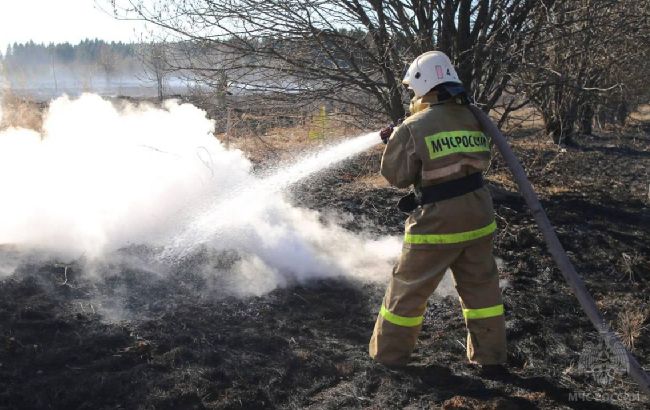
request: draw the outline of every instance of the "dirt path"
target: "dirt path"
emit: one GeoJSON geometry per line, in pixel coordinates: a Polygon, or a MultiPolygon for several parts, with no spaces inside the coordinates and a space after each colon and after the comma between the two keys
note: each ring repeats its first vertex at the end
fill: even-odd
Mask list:
{"type": "MultiPolygon", "coordinates": [[[[590,370],[599,369],[587,346],[599,340],[548,255],[521,198],[513,190],[498,158],[489,174],[499,220],[496,252],[504,261],[502,276],[509,282],[504,291],[508,327],[510,376],[498,380],[483,379],[464,363],[464,328],[457,300],[451,297],[432,299],[426,311],[424,327],[412,366],[396,372],[374,364],[366,356],[366,346],[383,292],[383,284],[371,285],[341,280],[321,281],[274,291],[262,297],[239,299],[205,291],[204,279],[193,273],[191,267],[163,279],[147,271],[115,265],[101,282],[86,281],[82,267],[73,265],[66,268],[47,263],[23,264],[12,276],[0,281],[0,409],[55,408],[59,409],[312,408],[432,408],[461,409],[582,408],[587,409],[646,408],[647,403],[615,368],[605,367],[606,382],[600,386],[591,374],[584,374],[585,357],[590,370]]],[[[601,137],[559,154],[554,146],[536,143],[533,137],[521,137],[513,141],[564,244],[609,321],[624,335],[633,336],[635,327],[634,352],[646,367],[650,362],[650,336],[648,314],[650,303],[650,214],[647,195],[650,165],[650,129],[629,137],[601,137]]],[[[401,234],[403,218],[393,207],[401,192],[378,184],[367,172],[377,165],[377,152],[353,160],[312,180],[293,191],[294,203],[319,210],[351,213],[347,228],[371,230],[379,234],[401,234]]]]}

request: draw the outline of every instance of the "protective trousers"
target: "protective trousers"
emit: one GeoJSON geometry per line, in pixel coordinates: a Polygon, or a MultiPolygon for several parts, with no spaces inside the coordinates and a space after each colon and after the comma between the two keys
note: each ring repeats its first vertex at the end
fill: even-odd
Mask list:
{"type": "Polygon", "coordinates": [[[413,350],[422,325],[427,300],[439,284],[449,266],[452,270],[455,286],[459,294],[468,333],[467,340],[467,356],[471,363],[486,364],[500,364],[506,362],[506,343],[504,314],[497,267],[492,254],[492,237],[477,241],[473,241],[468,246],[449,249],[414,249],[404,248],[400,259],[395,267],[379,313],[369,347],[370,356],[379,362],[389,365],[406,365],[413,350]]]}

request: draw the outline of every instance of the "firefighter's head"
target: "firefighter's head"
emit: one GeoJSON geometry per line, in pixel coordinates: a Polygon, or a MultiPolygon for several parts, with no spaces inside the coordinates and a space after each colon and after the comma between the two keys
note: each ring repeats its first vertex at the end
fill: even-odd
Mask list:
{"type": "Polygon", "coordinates": [[[411,64],[405,75],[402,83],[414,92],[416,98],[422,97],[428,93],[433,89],[439,90],[447,93],[452,97],[465,92],[463,85],[458,76],[448,56],[442,52],[438,51],[429,51],[417,57],[411,64]]]}

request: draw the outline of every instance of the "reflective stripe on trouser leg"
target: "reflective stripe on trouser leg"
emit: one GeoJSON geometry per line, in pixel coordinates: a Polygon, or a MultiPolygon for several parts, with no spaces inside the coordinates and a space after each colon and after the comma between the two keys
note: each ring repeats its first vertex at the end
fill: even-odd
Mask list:
{"type": "Polygon", "coordinates": [[[401,316],[391,313],[382,303],[380,314],[384,319],[396,325],[406,327],[412,327],[421,325],[423,321],[423,315],[413,317],[409,317],[401,316]]]}
{"type": "Polygon", "coordinates": [[[504,308],[502,303],[491,307],[475,309],[463,308],[463,314],[464,318],[468,320],[475,319],[483,319],[503,315],[504,313],[504,308]]]}
{"type": "Polygon", "coordinates": [[[447,267],[460,253],[461,249],[443,250],[420,250],[404,248],[401,256],[393,271],[393,275],[388,285],[369,345],[369,355],[377,361],[386,364],[399,365],[407,363],[416,343],[421,327],[427,299],[435,289],[442,278],[447,267]]]}
{"type": "Polygon", "coordinates": [[[506,362],[505,318],[497,268],[492,253],[492,240],[478,242],[464,249],[459,258],[451,265],[462,306],[468,332],[467,347],[467,356],[470,361],[481,364],[498,364],[506,362]]]}

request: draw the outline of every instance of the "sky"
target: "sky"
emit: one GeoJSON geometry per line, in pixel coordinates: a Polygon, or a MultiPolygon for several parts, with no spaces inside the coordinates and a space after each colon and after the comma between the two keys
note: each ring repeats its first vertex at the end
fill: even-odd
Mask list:
{"type": "Polygon", "coordinates": [[[109,4],[109,0],[0,0],[0,53],[4,54],[8,45],[15,42],[22,43],[32,40],[37,43],[64,42],[77,43],[86,38],[96,38],[112,41],[135,42],[147,31],[144,23],[136,21],[118,21],[111,16],[109,7],[105,7],[106,11],[102,11],[101,7],[109,4]]]}

